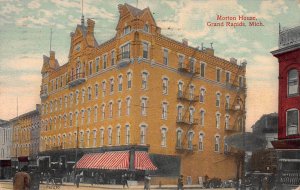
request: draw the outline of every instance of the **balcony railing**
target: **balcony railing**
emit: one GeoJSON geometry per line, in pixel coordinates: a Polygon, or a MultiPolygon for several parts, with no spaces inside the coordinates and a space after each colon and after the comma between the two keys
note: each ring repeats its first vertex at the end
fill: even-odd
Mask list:
{"type": "Polygon", "coordinates": [[[186,95],[182,92],[184,91],[178,91],[177,95],[177,99],[183,101],[195,102],[198,101],[199,97],[199,96],[192,95],[192,97],[190,94],[186,95]]]}
{"type": "Polygon", "coordinates": [[[130,56],[130,52],[123,52],[121,55],[120,53],[119,60],[117,63],[117,67],[120,68],[127,67],[131,62],[130,56]]]}
{"type": "Polygon", "coordinates": [[[178,152],[192,152],[196,150],[196,145],[187,146],[187,147],[183,145],[176,145],[175,150],[178,152]]]}
{"type": "Polygon", "coordinates": [[[224,127],[225,131],[233,131],[237,132],[241,131],[241,128],[237,127],[239,126],[233,125],[225,125],[225,129],[224,127]]]}
{"type": "Polygon", "coordinates": [[[176,121],[177,124],[193,125],[197,125],[199,123],[198,119],[192,118],[194,119],[192,119],[188,117],[183,117],[177,116],[176,121]]]}
{"type": "Polygon", "coordinates": [[[180,72],[192,74],[200,74],[200,68],[194,67],[190,67],[190,65],[185,64],[181,63],[183,64],[178,64],[178,71],[180,72]]]}
{"type": "Polygon", "coordinates": [[[41,90],[40,93],[40,98],[43,99],[47,99],[49,95],[48,96],[48,91],[46,90],[41,90]]]}
{"type": "Polygon", "coordinates": [[[71,76],[70,75],[69,82],[69,87],[73,87],[85,82],[85,80],[86,82],[85,73],[78,73],[76,74],[75,74],[71,76]]]}

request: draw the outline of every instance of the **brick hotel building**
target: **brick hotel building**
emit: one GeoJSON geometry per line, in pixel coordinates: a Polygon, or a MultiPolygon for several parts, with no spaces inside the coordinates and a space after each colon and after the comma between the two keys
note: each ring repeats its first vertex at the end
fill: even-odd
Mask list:
{"type": "Polygon", "coordinates": [[[61,66],[56,59],[54,50],[50,52],[50,57],[44,56],[40,97],[42,105],[41,114],[40,164],[47,168],[57,163],[71,173],[74,163],[78,161],[78,170],[97,169],[126,170],[144,175],[144,170],[153,170],[153,182],[175,183],[178,175],[183,174],[186,183],[198,183],[199,177],[209,176],[224,179],[235,178],[237,169],[234,158],[225,152],[231,150],[224,142],[225,137],[243,130],[245,122],[245,115],[246,83],[245,79],[246,63],[237,64],[237,59],[231,58],[229,62],[214,55],[214,48],[194,48],[188,45],[187,39],[179,42],[161,34],[161,29],[156,23],[149,8],[142,10],[125,4],[118,7],[120,15],[116,28],[115,37],[99,45],[94,36],[95,22],[88,18],[86,22],[82,17],[81,24],[70,35],[71,39],[68,62],[61,66]],[[106,166],[86,163],[95,163],[88,158],[98,155],[104,159],[106,154],[113,155],[115,165],[106,166]]]}

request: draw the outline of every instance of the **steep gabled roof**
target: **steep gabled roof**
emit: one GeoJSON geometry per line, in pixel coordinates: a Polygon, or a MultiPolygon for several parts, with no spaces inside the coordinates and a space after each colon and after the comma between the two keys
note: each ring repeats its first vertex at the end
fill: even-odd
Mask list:
{"type": "Polygon", "coordinates": [[[126,3],[125,4],[125,5],[129,11],[132,15],[133,16],[135,17],[138,16],[142,15],[145,10],[146,9],[141,10],[126,3]]]}

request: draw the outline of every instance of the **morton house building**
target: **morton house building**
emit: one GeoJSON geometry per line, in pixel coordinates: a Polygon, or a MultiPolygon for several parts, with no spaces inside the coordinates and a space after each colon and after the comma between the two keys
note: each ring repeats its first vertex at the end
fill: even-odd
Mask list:
{"type": "Polygon", "coordinates": [[[180,42],[161,34],[161,28],[157,25],[149,8],[142,10],[126,4],[119,6],[119,18],[114,37],[99,45],[94,36],[95,21],[90,19],[85,20],[82,16],[81,24],[76,26],[75,31],[70,34],[71,39],[69,53],[68,62],[62,65],[56,60],[54,51],[50,51],[50,56],[44,56],[43,61],[41,91],[40,95],[42,104],[41,115],[40,164],[46,167],[57,164],[71,173],[73,169],[84,170],[86,176],[91,175],[88,171],[115,172],[114,176],[118,176],[123,172],[128,172],[136,179],[142,178],[145,172],[151,172],[153,183],[176,183],[177,178],[180,174],[184,175],[185,183],[198,183],[200,177],[208,176],[224,179],[235,178],[237,169],[234,158],[226,153],[231,149],[224,142],[226,136],[242,131],[245,123],[246,83],[245,78],[246,62],[237,65],[237,60],[233,58],[228,61],[216,56],[213,48],[196,48],[189,46],[187,39],[180,42]],[[77,165],[73,168],[75,161],[77,165]]]}

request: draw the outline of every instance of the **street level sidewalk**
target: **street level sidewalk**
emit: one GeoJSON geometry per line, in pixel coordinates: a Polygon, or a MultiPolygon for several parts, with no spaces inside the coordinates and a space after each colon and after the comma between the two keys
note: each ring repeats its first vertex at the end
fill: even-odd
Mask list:
{"type": "MultiPolygon", "coordinates": [[[[87,190],[106,189],[123,189],[123,186],[121,185],[103,184],[105,185],[93,185],[84,183],[80,183],[80,188],[79,186],[78,190],[87,190]]],[[[58,185],[60,190],[70,190],[77,189],[75,185],[72,183],[64,183],[62,186],[58,185]]],[[[157,185],[151,185],[151,189],[171,189],[176,190],[178,186],[174,185],[163,185],[160,187],[157,185]]],[[[6,185],[6,188],[3,189],[11,189],[10,186],[11,185],[12,187],[12,180],[0,180],[0,189],[2,189],[1,186],[2,188],[1,184],[6,185]]],[[[133,186],[129,186],[129,188],[125,187],[124,190],[127,189],[143,190],[145,186],[141,185],[135,185],[133,186]]],[[[200,189],[205,190],[198,185],[185,185],[184,188],[185,189],[187,190],[192,189],[200,189]]],[[[40,190],[52,189],[50,187],[46,187],[48,186],[44,183],[42,184],[40,184],[40,190]]],[[[231,188],[230,188],[226,188],[226,190],[235,190],[231,188]]],[[[217,190],[221,190],[220,188],[217,190]]]]}

